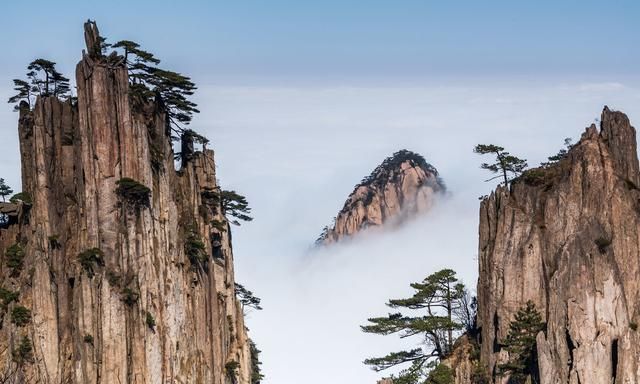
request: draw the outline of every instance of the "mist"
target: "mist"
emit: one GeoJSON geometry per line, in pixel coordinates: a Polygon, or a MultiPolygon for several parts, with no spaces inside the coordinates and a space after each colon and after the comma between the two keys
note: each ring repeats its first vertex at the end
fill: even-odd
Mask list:
{"type": "MultiPolygon", "coordinates": [[[[387,315],[386,300],[411,295],[409,284],[445,267],[455,269],[471,291],[475,291],[477,272],[478,197],[489,193],[496,184],[483,182],[491,176],[478,167],[485,160],[471,152],[476,143],[500,144],[533,166],[561,149],[565,136],[577,140],[585,127],[598,120],[604,104],[627,113],[634,125],[640,118],[640,88],[633,84],[613,82],[559,84],[554,82],[522,83],[503,82],[403,87],[383,86],[334,87],[314,85],[242,87],[202,85],[196,95],[202,113],[193,120],[192,128],[206,135],[216,153],[218,177],[224,189],[233,189],[249,198],[255,220],[232,229],[236,279],[261,298],[264,310],[247,313],[249,332],[261,350],[266,384],[333,383],[370,384],[391,372],[375,373],[361,363],[364,359],[396,351],[413,341],[362,333],[359,327],[370,317],[387,315]],[[440,171],[449,193],[437,201],[433,210],[398,229],[362,235],[344,244],[313,250],[312,245],[323,227],[331,222],[356,184],[388,156],[403,147],[421,154],[440,171]]],[[[19,192],[20,173],[17,139],[17,115],[8,108],[0,109],[0,122],[5,149],[0,174],[19,192]]],[[[11,92],[4,90],[0,96],[6,99],[11,92]]]]}
{"type": "Polygon", "coordinates": [[[404,297],[413,293],[409,285],[444,267],[454,268],[472,292],[476,290],[477,270],[478,197],[489,193],[496,184],[483,182],[491,176],[478,167],[484,159],[471,152],[477,143],[497,143],[534,166],[559,150],[566,136],[578,140],[585,127],[597,121],[604,105],[626,112],[634,124],[640,116],[640,89],[626,84],[610,82],[567,84],[490,84],[419,87],[209,87],[200,91],[200,104],[205,106],[196,126],[211,139],[218,163],[218,175],[223,187],[246,195],[253,208],[254,221],[233,229],[236,278],[263,299],[264,310],[249,313],[247,323],[261,353],[266,384],[329,383],[371,384],[393,372],[374,372],[361,363],[365,358],[381,356],[420,340],[400,340],[396,337],[365,334],[360,329],[368,317],[384,316],[391,310],[384,305],[388,299],[404,297]],[[438,169],[448,187],[448,195],[437,202],[433,210],[399,229],[382,233],[366,234],[347,243],[316,250],[310,248],[324,225],[330,224],[356,183],[369,173],[386,157],[403,147],[419,153],[438,169]]]}

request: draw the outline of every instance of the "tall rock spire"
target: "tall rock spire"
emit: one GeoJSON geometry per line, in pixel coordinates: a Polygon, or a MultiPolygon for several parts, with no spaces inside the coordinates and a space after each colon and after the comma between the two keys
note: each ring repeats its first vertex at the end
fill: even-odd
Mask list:
{"type": "Polygon", "coordinates": [[[76,67],[78,99],[62,101],[50,96],[39,97],[33,110],[21,109],[19,120],[20,144],[22,162],[23,190],[32,200],[18,222],[0,230],[0,279],[4,303],[0,308],[0,377],[10,376],[26,383],[250,383],[250,351],[241,307],[236,299],[232,250],[227,222],[221,211],[212,150],[198,151],[176,172],[165,112],[160,103],[131,103],[127,69],[122,60],[114,61],[100,54],[98,27],[92,22],[84,26],[88,52],[76,67]],[[18,306],[27,308],[31,317],[21,326],[12,321],[12,312],[18,306]],[[28,340],[32,351],[20,359],[21,343],[28,340]],[[20,249],[18,264],[12,250],[20,249]],[[14,263],[7,263],[10,254],[14,263]]]}

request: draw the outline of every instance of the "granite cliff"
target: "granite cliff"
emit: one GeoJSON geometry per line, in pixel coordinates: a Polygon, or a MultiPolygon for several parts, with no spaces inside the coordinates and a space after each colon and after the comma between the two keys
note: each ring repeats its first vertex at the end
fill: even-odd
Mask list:
{"type": "Polygon", "coordinates": [[[19,113],[19,133],[22,170],[22,200],[1,207],[10,217],[0,232],[0,377],[8,383],[194,383],[245,384],[251,381],[251,355],[241,306],[235,296],[233,256],[228,223],[221,210],[213,150],[204,149],[187,153],[183,148],[193,148],[192,136],[183,136],[182,167],[176,172],[167,114],[162,101],[139,103],[130,96],[128,72],[123,60],[115,54],[108,56],[101,54],[99,33],[94,23],[85,24],[86,51],[76,69],[77,99],[62,101],[52,96],[39,96],[33,108],[21,103],[19,113]]]}
{"type": "Polygon", "coordinates": [[[386,159],[367,177],[354,187],[354,191],[350,194],[331,227],[325,227],[315,244],[327,245],[353,236],[364,229],[386,225],[396,225],[411,217],[429,210],[432,206],[437,195],[445,191],[445,187],[435,168],[426,162],[424,158],[418,154],[407,150],[401,150],[386,159]]]}
{"type": "Polygon", "coordinates": [[[458,384],[475,383],[469,365],[481,367],[493,383],[509,383],[508,375],[499,375],[496,366],[510,359],[503,343],[516,312],[528,299],[535,303],[546,325],[536,338],[537,369],[535,382],[543,384],[616,384],[640,382],[640,336],[637,324],[640,320],[640,184],[635,131],[626,115],[604,107],[599,129],[594,125],[588,127],[577,144],[557,163],[527,171],[507,188],[502,186],[481,202],[479,234],[478,326],[480,347],[475,353],[462,353],[462,359],[446,359],[445,363],[455,368],[458,384]]]}

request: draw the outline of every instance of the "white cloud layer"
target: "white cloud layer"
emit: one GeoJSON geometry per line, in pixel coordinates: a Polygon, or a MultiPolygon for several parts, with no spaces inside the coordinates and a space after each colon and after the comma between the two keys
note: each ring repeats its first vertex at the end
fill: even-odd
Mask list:
{"type": "MultiPolygon", "coordinates": [[[[483,84],[465,86],[395,87],[203,87],[197,96],[202,112],[192,127],[208,136],[216,152],[219,176],[224,187],[245,194],[254,209],[255,220],[233,230],[237,279],[262,298],[265,310],[249,314],[248,324],[262,354],[267,384],[323,384],[330,383],[373,384],[379,376],[360,363],[367,357],[381,355],[403,346],[396,338],[365,334],[358,329],[368,317],[386,314],[385,300],[410,294],[408,285],[443,267],[455,268],[470,288],[475,288],[477,273],[477,226],[478,196],[487,194],[493,186],[482,181],[489,176],[477,167],[482,160],[471,151],[476,143],[497,143],[535,165],[561,148],[565,136],[577,139],[584,128],[598,118],[604,104],[627,113],[636,125],[640,119],[640,88],[615,82],[579,84],[483,84]],[[387,156],[403,147],[420,153],[439,170],[451,193],[430,213],[395,232],[363,237],[349,244],[311,253],[309,248],[321,230],[339,210],[353,186],[387,156]]],[[[16,186],[20,180],[15,115],[5,108],[0,109],[0,127],[5,148],[0,174],[16,186]]]]}

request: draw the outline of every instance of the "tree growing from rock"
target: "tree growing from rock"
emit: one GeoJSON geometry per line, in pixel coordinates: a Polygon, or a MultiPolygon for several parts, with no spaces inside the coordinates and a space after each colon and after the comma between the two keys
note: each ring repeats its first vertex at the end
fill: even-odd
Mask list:
{"type": "Polygon", "coordinates": [[[29,64],[27,68],[28,72],[26,74],[27,79],[14,79],[14,91],[18,92],[7,101],[12,104],[16,104],[15,110],[19,110],[19,103],[24,100],[31,108],[33,104],[33,98],[40,96],[52,96],[62,98],[70,97],[70,89],[69,79],[61,74],[56,68],[56,63],[45,59],[36,59],[29,64]]]}
{"type": "Polygon", "coordinates": [[[404,299],[391,299],[387,304],[390,308],[399,309],[404,312],[391,313],[384,317],[368,318],[369,324],[361,327],[364,332],[385,335],[397,334],[401,338],[416,337],[421,339],[423,346],[412,349],[394,352],[382,357],[366,359],[364,363],[379,371],[404,364],[411,364],[397,376],[393,378],[394,383],[413,384],[424,383],[429,377],[430,369],[438,366],[437,362],[451,352],[455,340],[460,334],[466,322],[461,307],[469,304],[465,301],[466,293],[465,285],[456,277],[456,272],[450,269],[444,269],[427,276],[422,282],[410,284],[415,291],[412,297],[404,299]]]}
{"type": "Polygon", "coordinates": [[[156,58],[154,54],[142,49],[138,43],[128,40],[120,40],[112,45],[111,47],[122,51],[128,69],[131,85],[130,89],[133,96],[146,101],[151,100],[154,96],[159,96],[164,104],[173,132],[178,135],[173,137],[177,140],[185,130],[183,126],[190,123],[194,113],[198,113],[197,104],[189,99],[197,88],[190,78],[179,73],[159,68],[160,60],[156,58]]]}
{"type": "Polygon", "coordinates": [[[544,331],[545,325],[540,314],[537,310],[535,305],[532,301],[528,301],[525,305],[519,309],[509,327],[509,332],[503,343],[504,348],[509,352],[509,360],[505,363],[498,365],[498,372],[504,375],[509,374],[509,383],[522,384],[526,383],[530,376],[533,384],[539,383],[539,376],[536,342],[536,337],[540,331],[544,331]]]}
{"type": "Polygon", "coordinates": [[[243,308],[248,307],[258,310],[264,309],[260,306],[261,299],[255,296],[252,291],[248,290],[241,284],[235,282],[235,292],[236,296],[241,304],[243,308]]]}
{"type": "Polygon", "coordinates": [[[237,219],[229,222],[235,225],[240,225],[239,220],[246,221],[251,221],[254,219],[249,214],[251,213],[251,209],[245,197],[233,191],[224,190],[220,192],[221,205],[223,214],[231,216],[237,219]]]}
{"type": "Polygon", "coordinates": [[[474,152],[481,155],[491,155],[495,156],[495,163],[482,163],[480,167],[498,175],[485,181],[490,181],[499,178],[503,178],[504,185],[507,185],[511,179],[520,175],[528,166],[526,159],[521,159],[512,155],[503,148],[503,147],[491,144],[479,144],[474,148],[474,152]]]}
{"type": "Polygon", "coordinates": [[[4,203],[6,201],[6,197],[10,195],[14,192],[11,187],[7,184],[3,178],[0,178],[0,195],[4,203]]]}

